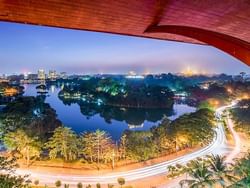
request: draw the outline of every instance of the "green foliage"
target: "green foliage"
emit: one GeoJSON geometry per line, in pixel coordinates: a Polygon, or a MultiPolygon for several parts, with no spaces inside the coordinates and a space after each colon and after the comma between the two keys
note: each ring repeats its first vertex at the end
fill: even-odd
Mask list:
{"type": "Polygon", "coordinates": [[[3,174],[0,172],[0,187],[3,188],[23,188],[28,187],[28,186],[30,182],[28,178],[28,176],[19,176],[11,175],[15,172],[15,168],[19,165],[16,164],[16,159],[13,158],[11,159],[4,157],[0,156],[0,171],[5,170],[3,171],[7,172],[3,174]]]}
{"type": "Polygon", "coordinates": [[[9,132],[15,131],[18,129],[22,129],[29,135],[34,136],[38,136],[40,140],[47,140],[47,133],[53,131],[57,127],[61,125],[60,121],[56,119],[57,116],[54,110],[46,103],[44,103],[44,99],[41,97],[18,97],[17,99],[7,104],[7,105],[3,110],[0,117],[0,132],[3,135],[9,132]]]}
{"type": "Polygon", "coordinates": [[[202,101],[201,101],[198,106],[198,109],[201,109],[206,108],[210,110],[214,110],[214,107],[206,100],[202,101]]]}
{"type": "Polygon", "coordinates": [[[214,121],[213,123],[214,116],[212,112],[210,110],[206,109],[201,109],[196,112],[186,115],[184,115],[178,118],[171,123],[171,125],[173,129],[173,134],[175,138],[177,148],[181,148],[186,146],[201,145],[207,144],[211,142],[214,136],[214,132],[213,129],[214,121]]]}
{"type": "Polygon", "coordinates": [[[45,147],[46,148],[49,150],[49,157],[52,159],[54,159],[58,157],[61,157],[67,161],[71,161],[77,159],[79,151],[78,150],[79,143],[78,139],[76,135],[70,128],[64,127],[59,127],[56,129],[55,130],[53,135],[46,144],[45,147]]]}
{"type": "Polygon", "coordinates": [[[29,186],[28,187],[29,181],[25,179],[27,178],[25,177],[19,176],[15,176],[8,174],[0,174],[0,188],[28,188],[29,186]]]}
{"type": "Polygon", "coordinates": [[[112,141],[110,136],[104,131],[98,130],[94,131],[96,132],[82,134],[81,139],[80,138],[82,149],[82,153],[84,156],[84,157],[88,159],[92,162],[94,161],[98,163],[99,165],[99,162],[103,162],[106,163],[111,161],[112,160],[113,150],[115,147],[112,141]]]}
{"type": "Polygon", "coordinates": [[[78,81],[78,85],[74,87],[70,86],[65,86],[63,90],[59,94],[61,100],[66,101],[70,98],[74,99],[74,96],[79,95],[84,97],[88,103],[98,103],[97,100],[100,99],[107,105],[115,106],[132,107],[146,107],[150,108],[155,107],[165,108],[170,107],[174,104],[173,98],[174,94],[167,86],[153,85],[148,85],[143,82],[137,82],[139,83],[127,81],[122,82],[111,78],[102,79],[94,78],[91,79],[86,81],[78,81]],[[88,97],[92,95],[94,97],[88,97]]]}
{"type": "Polygon", "coordinates": [[[157,151],[157,145],[155,145],[152,139],[152,135],[150,132],[144,131],[130,131],[126,133],[128,139],[127,140],[127,146],[126,144],[127,149],[127,153],[128,157],[134,160],[141,161],[147,160],[156,156],[158,152],[157,151]]]}
{"type": "Polygon", "coordinates": [[[182,185],[186,184],[190,187],[192,188],[205,187],[212,187],[215,185],[216,181],[213,177],[213,173],[207,168],[206,164],[202,161],[194,160],[196,161],[192,161],[191,166],[191,167],[187,169],[188,175],[193,179],[189,179],[183,180],[179,183],[182,185]]]}
{"type": "Polygon", "coordinates": [[[80,181],[77,185],[77,188],[83,188],[83,185],[80,181]]]}
{"type": "Polygon", "coordinates": [[[231,114],[233,115],[234,123],[235,121],[236,127],[235,125],[236,130],[241,131],[250,135],[250,99],[246,100],[243,100],[238,103],[236,108],[231,109],[231,114]]]}
{"type": "Polygon", "coordinates": [[[62,184],[60,180],[57,180],[55,183],[56,188],[57,187],[61,187],[62,184]]]}
{"type": "Polygon", "coordinates": [[[233,187],[246,187],[250,185],[250,152],[248,152],[243,158],[237,159],[235,161],[234,170],[234,174],[239,177],[239,181],[235,183],[233,187]]]}
{"type": "Polygon", "coordinates": [[[9,158],[1,156],[0,157],[0,171],[2,171],[13,172],[18,166],[16,162],[16,158],[9,158]]]}
{"type": "Polygon", "coordinates": [[[11,132],[7,133],[4,137],[4,143],[5,145],[8,149],[9,150],[13,152],[16,152],[21,155],[22,158],[26,160],[26,164],[29,165],[31,159],[39,157],[41,152],[41,143],[39,142],[37,137],[31,137],[26,134],[23,130],[19,129],[14,132],[11,132]]]}
{"type": "Polygon", "coordinates": [[[162,123],[156,127],[152,127],[150,131],[127,131],[124,133],[126,136],[126,152],[127,156],[134,160],[140,161],[147,160],[162,154],[171,153],[189,147],[200,145],[202,146],[211,142],[214,136],[213,123],[214,125],[214,116],[213,112],[207,109],[201,109],[196,112],[184,115],[171,122],[167,118],[163,119],[162,123]]]}
{"type": "Polygon", "coordinates": [[[37,185],[35,186],[39,185],[39,180],[35,180],[34,183],[34,185],[37,185]]]}
{"type": "Polygon", "coordinates": [[[118,184],[122,187],[125,183],[125,179],[121,177],[117,179],[118,184]]]}
{"type": "Polygon", "coordinates": [[[235,183],[238,179],[235,175],[239,172],[238,176],[244,179],[242,182],[247,179],[247,175],[245,173],[241,174],[244,170],[249,171],[250,166],[242,163],[242,161],[248,161],[249,163],[249,158],[240,159],[234,166],[236,167],[232,168],[231,165],[225,162],[225,158],[218,155],[211,155],[204,159],[198,159],[191,161],[185,165],[172,166],[168,168],[168,177],[174,177],[181,174],[187,173],[189,179],[181,180],[180,183],[181,186],[186,185],[189,187],[197,188],[202,187],[227,187],[231,185],[239,185],[239,182],[235,183]]]}

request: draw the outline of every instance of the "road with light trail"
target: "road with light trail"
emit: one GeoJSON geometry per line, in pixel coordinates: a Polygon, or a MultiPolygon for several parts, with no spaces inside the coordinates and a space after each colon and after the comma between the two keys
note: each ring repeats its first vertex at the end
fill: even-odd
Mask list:
{"type": "MultiPolygon", "coordinates": [[[[19,169],[17,171],[18,174],[29,174],[32,180],[36,180],[34,179],[39,179],[40,184],[54,185],[55,180],[61,180],[63,184],[68,184],[74,186],[79,182],[86,184],[91,184],[102,183],[100,184],[117,183],[117,178],[122,177],[127,181],[132,181],[139,180],[145,178],[163,174],[167,173],[167,167],[171,165],[184,164],[191,160],[192,160],[198,157],[203,157],[207,155],[214,154],[218,154],[222,155],[229,152],[226,146],[226,141],[225,134],[222,123],[218,122],[217,128],[215,128],[215,136],[212,142],[207,146],[197,151],[178,157],[174,159],[149,166],[123,172],[110,173],[106,173],[102,175],[83,175],[61,174],[57,174],[50,172],[46,173],[29,170],[19,169]]],[[[233,106],[234,104],[229,105],[221,107],[216,110],[216,114],[217,118],[221,118],[221,116],[224,110],[233,106]]],[[[237,134],[233,129],[232,123],[229,128],[232,132],[234,138],[237,138],[237,134]]],[[[238,151],[239,153],[238,149],[234,149],[231,156],[233,158],[238,151]]]]}

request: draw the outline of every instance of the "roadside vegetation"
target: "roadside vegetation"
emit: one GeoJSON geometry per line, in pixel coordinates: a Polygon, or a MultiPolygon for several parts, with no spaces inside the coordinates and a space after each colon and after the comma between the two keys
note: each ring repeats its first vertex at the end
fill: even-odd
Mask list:
{"type": "MultiPolygon", "coordinates": [[[[216,187],[220,188],[247,188],[250,183],[250,151],[244,157],[235,159],[233,163],[227,163],[224,157],[217,155],[206,156],[206,157],[193,160],[184,165],[177,164],[176,166],[169,166],[167,170],[167,178],[171,179],[179,176],[183,176],[183,179],[179,182],[180,186],[184,187],[197,188],[216,187]]],[[[38,179],[31,182],[27,176],[18,176],[14,173],[17,166],[15,159],[11,159],[3,157],[0,157],[0,171],[4,170],[8,173],[0,174],[0,187],[7,188],[30,188],[28,187],[36,188],[69,187],[71,186],[64,183],[63,180],[56,180],[54,186],[41,185],[38,179]]],[[[102,185],[98,183],[90,185],[85,185],[81,182],[77,183],[77,188],[100,188],[103,186],[110,188],[134,188],[131,186],[126,186],[126,180],[121,177],[117,179],[117,184],[112,184],[102,185]]]]}
{"type": "Polygon", "coordinates": [[[244,99],[246,100],[242,100],[237,104],[236,108],[231,109],[231,114],[233,117],[233,118],[235,125],[235,129],[238,131],[243,132],[249,135],[250,137],[250,99],[244,99]]]}
{"type": "Polygon", "coordinates": [[[250,183],[250,152],[248,152],[243,158],[235,159],[233,163],[227,163],[226,158],[218,155],[214,155],[208,156],[204,158],[199,158],[191,161],[185,165],[168,166],[167,172],[168,170],[167,177],[171,179],[181,175],[187,178],[185,178],[179,182],[180,186],[184,187],[197,188],[209,187],[228,188],[245,188],[249,187],[250,183]]]}

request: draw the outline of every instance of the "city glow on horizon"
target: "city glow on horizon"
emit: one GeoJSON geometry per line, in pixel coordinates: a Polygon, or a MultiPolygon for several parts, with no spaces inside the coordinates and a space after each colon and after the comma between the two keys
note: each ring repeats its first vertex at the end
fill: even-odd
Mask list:
{"type": "Polygon", "coordinates": [[[237,74],[242,71],[249,73],[250,71],[249,67],[228,55],[210,46],[189,44],[178,42],[166,41],[119,35],[91,32],[27,25],[0,22],[0,50],[1,60],[5,66],[1,68],[0,74],[27,73],[29,72],[36,73],[38,69],[42,68],[47,71],[52,70],[59,72],[66,72],[70,74],[127,74],[130,70],[134,70],[139,74],[145,74],[174,73],[179,73],[184,72],[189,75],[196,74],[212,74],[217,73],[237,74]]]}

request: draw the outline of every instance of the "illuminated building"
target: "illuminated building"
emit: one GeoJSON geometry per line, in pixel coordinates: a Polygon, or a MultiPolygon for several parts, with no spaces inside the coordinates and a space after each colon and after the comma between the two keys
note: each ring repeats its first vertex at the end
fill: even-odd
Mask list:
{"type": "Polygon", "coordinates": [[[39,69],[38,72],[38,79],[41,80],[45,80],[46,78],[45,71],[43,69],[39,69]]]}
{"type": "Polygon", "coordinates": [[[18,92],[18,90],[14,88],[6,88],[4,91],[4,95],[7,96],[13,96],[17,94],[18,92]]]}
{"type": "Polygon", "coordinates": [[[124,78],[131,79],[144,79],[144,76],[140,75],[137,75],[135,71],[130,71],[126,77],[124,78]]]}
{"type": "Polygon", "coordinates": [[[128,124],[128,128],[131,129],[139,128],[143,128],[144,124],[143,122],[142,124],[136,125],[132,124],[128,124]]]}
{"type": "Polygon", "coordinates": [[[48,79],[54,81],[57,79],[57,75],[55,70],[50,70],[48,75],[48,79]]]}

